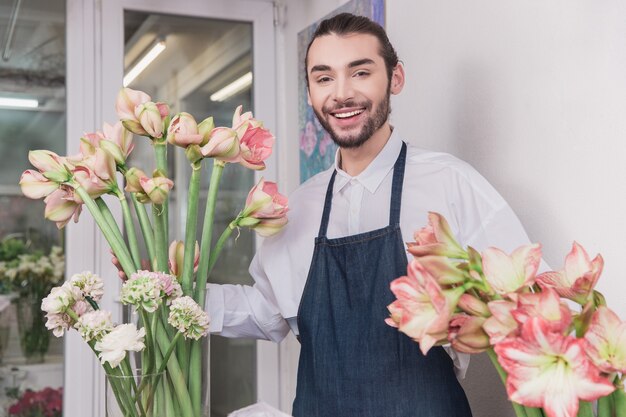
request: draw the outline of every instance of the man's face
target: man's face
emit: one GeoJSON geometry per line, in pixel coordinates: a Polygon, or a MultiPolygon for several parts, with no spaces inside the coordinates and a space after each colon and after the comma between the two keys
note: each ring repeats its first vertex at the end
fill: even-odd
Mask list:
{"type": "Polygon", "coordinates": [[[330,34],[316,38],[309,49],[307,70],[309,81],[309,102],[322,126],[327,130],[337,145],[344,148],[356,148],[364,143],[387,122],[389,111],[390,81],[388,78],[384,60],[379,52],[380,46],[378,39],[370,34],[351,34],[344,36],[330,34]]]}

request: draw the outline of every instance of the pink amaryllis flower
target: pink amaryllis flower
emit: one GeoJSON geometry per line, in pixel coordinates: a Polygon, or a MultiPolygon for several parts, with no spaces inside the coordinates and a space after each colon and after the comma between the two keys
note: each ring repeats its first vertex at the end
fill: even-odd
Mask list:
{"type": "Polygon", "coordinates": [[[599,369],[595,367],[585,354],[583,340],[556,332],[551,332],[549,324],[542,317],[532,317],[524,323],[519,337],[507,339],[497,344],[494,349],[498,356],[498,360],[508,375],[506,383],[507,392],[511,400],[528,407],[543,407],[548,417],[575,417],[579,407],[579,400],[592,401],[611,393],[615,388],[609,380],[601,376],[599,369]]]}
{"type": "Polygon", "coordinates": [[[598,254],[592,261],[585,249],[575,241],[571,250],[565,259],[565,265],[563,270],[546,272],[537,276],[537,282],[543,287],[549,287],[554,288],[561,297],[570,299],[582,305],[587,302],[601,274],[604,263],[602,256],[598,254]]]}
{"type": "Polygon", "coordinates": [[[550,331],[568,334],[567,330],[572,321],[572,312],[555,291],[548,288],[538,293],[528,293],[520,294],[517,298],[517,306],[511,313],[514,319],[522,326],[528,319],[534,317],[539,317],[543,318],[550,331]]]}
{"type": "Polygon", "coordinates": [[[275,139],[269,130],[264,128],[262,123],[253,117],[251,111],[241,114],[242,106],[237,107],[233,116],[232,128],[236,131],[240,142],[240,164],[248,168],[258,170],[266,169],[264,161],[271,155],[272,149],[275,139]]]}
{"type": "MultiPolygon", "coordinates": [[[[171,243],[168,250],[168,263],[169,269],[171,274],[178,277],[182,275],[182,271],[184,256],[184,241],[176,240],[171,243]]],[[[197,271],[199,260],[200,251],[199,246],[197,240],[195,243],[194,266],[194,272],[197,271]]]]}
{"type": "Polygon", "coordinates": [[[110,154],[118,165],[123,165],[134,148],[134,144],[132,140],[132,133],[124,127],[120,121],[119,121],[112,125],[104,123],[99,144],[100,147],[110,154]]]}
{"type": "Polygon", "coordinates": [[[276,183],[262,179],[250,191],[246,199],[245,207],[239,215],[238,226],[248,226],[264,237],[277,233],[287,223],[288,199],[284,195],[280,194],[276,183]]]}
{"type": "Polygon", "coordinates": [[[541,244],[531,244],[522,246],[518,248],[510,255],[497,248],[491,247],[486,249],[482,254],[482,258],[483,270],[486,281],[496,293],[503,295],[515,292],[521,288],[526,286],[530,286],[535,282],[536,274],[538,268],[541,260],[541,244]]]}
{"type": "Polygon", "coordinates": [[[152,178],[144,177],[139,178],[140,185],[148,199],[154,204],[163,204],[174,185],[173,181],[163,175],[157,170],[154,174],[152,178]]]}
{"type": "Polygon", "coordinates": [[[586,352],[596,366],[605,373],[610,373],[619,372],[623,374],[626,373],[626,322],[622,322],[616,314],[607,307],[601,306],[593,314],[590,325],[585,334],[584,339],[586,343],[586,352]]]}
{"type": "Polygon", "coordinates": [[[190,113],[182,112],[175,116],[170,123],[168,130],[167,139],[170,144],[185,148],[190,145],[201,145],[203,141],[203,136],[199,132],[197,123],[194,117],[190,113]]]}
{"type": "Polygon", "coordinates": [[[458,300],[463,292],[460,288],[444,290],[433,276],[417,261],[413,260],[408,267],[408,274],[391,282],[390,287],[397,300],[388,307],[395,325],[402,332],[420,344],[420,349],[424,355],[436,344],[447,340],[449,322],[458,300]]]}
{"type": "Polygon", "coordinates": [[[49,220],[54,221],[59,229],[63,228],[72,218],[77,222],[81,212],[82,204],[69,187],[63,186],[50,194],[43,200],[46,204],[44,214],[45,218],[49,220]]]}
{"type": "Polygon", "coordinates": [[[502,300],[496,300],[488,303],[488,308],[492,315],[487,319],[483,325],[483,328],[490,337],[490,342],[493,346],[507,338],[517,334],[519,325],[512,315],[512,311],[517,307],[517,303],[512,301],[502,300]]]}
{"type": "Polygon", "coordinates": [[[42,174],[38,171],[34,170],[25,170],[21,176],[19,183],[23,194],[27,197],[33,199],[39,199],[47,196],[59,188],[59,184],[49,180],[42,174]]]}
{"type": "Polygon", "coordinates": [[[408,250],[414,257],[420,257],[430,255],[445,256],[451,258],[456,258],[467,259],[467,254],[456,240],[445,218],[440,213],[428,212],[429,225],[415,232],[414,237],[416,241],[407,243],[408,250]]]}
{"type": "Polygon", "coordinates": [[[449,285],[462,283],[471,278],[470,277],[467,271],[459,267],[460,263],[444,256],[427,255],[416,258],[420,263],[430,274],[434,276],[441,285],[449,285]]]}
{"type": "Polygon", "coordinates": [[[68,181],[71,177],[70,166],[65,157],[62,157],[51,151],[45,150],[32,150],[34,151],[29,151],[28,158],[31,164],[40,171],[40,172],[45,178],[54,182],[61,183],[68,181]]]}
{"type": "Polygon", "coordinates": [[[226,162],[238,162],[240,155],[240,143],[235,130],[224,127],[218,127],[211,130],[207,141],[201,148],[201,154],[205,157],[211,157],[226,162]]]}
{"type": "Polygon", "coordinates": [[[454,349],[460,352],[472,354],[486,351],[490,346],[489,337],[482,328],[482,326],[486,319],[485,317],[471,316],[464,314],[458,314],[453,316],[449,324],[449,330],[448,339],[454,349]]]}
{"type": "Polygon", "coordinates": [[[162,137],[164,120],[168,117],[169,109],[166,104],[158,102],[157,103],[151,102],[151,97],[144,92],[127,88],[123,88],[118,94],[115,105],[117,114],[124,127],[133,133],[142,136],[148,136],[152,138],[158,138],[162,137]]]}

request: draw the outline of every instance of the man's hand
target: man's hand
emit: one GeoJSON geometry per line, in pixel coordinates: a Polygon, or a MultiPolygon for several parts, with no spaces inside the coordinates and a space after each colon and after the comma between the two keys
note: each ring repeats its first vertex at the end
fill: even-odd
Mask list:
{"type": "MultiPolygon", "coordinates": [[[[109,249],[109,253],[110,252],[112,256],[111,260],[113,264],[117,269],[119,278],[123,281],[126,281],[128,278],[121,265],[118,259],[115,255],[112,249],[109,249]]],[[[141,263],[141,268],[144,270],[150,270],[150,262],[146,259],[142,259],[140,263],[141,263]]]]}

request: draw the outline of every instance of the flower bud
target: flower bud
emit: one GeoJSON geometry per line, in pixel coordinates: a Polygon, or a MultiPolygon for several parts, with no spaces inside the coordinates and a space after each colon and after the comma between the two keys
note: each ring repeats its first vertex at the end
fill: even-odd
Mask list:
{"type": "Polygon", "coordinates": [[[166,200],[170,191],[174,185],[173,181],[167,178],[157,170],[156,170],[152,178],[140,178],[140,184],[145,193],[153,204],[163,204],[166,200]]]}
{"type": "Polygon", "coordinates": [[[202,136],[198,131],[198,126],[195,119],[190,113],[182,112],[175,116],[170,123],[168,130],[167,139],[170,144],[182,147],[186,147],[193,144],[198,145],[202,142],[202,136]]]}
{"type": "Polygon", "coordinates": [[[201,136],[202,134],[202,140],[200,144],[202,146],[209,142],[210,135],[215,126],[213,117],[208,117],[201,122],[198,126],[198,131],[201,136]]]}
{"type": "Polygon", "coordinates": [[[239,141],[235,131],[232,129],[224,127],[213,128],[210,134],[208,142],[201,148],[203,156],[210,157],[227,162],[235,162],[238,160],[240,150],[239,141]]]}
{"type": "Polygon", "coordinates": [[[146,102],[139,105],[135,108],[135,115],[141,126],[151,138],[161,138],[163,134],[163,121],[160,108],[153,102],[146,102]]]}

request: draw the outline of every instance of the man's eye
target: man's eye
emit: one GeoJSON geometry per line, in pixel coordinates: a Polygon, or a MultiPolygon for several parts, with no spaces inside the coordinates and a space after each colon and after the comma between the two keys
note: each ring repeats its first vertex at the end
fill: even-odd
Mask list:
{"type": "Polygon", "coordinates": [[[356,71],[353,75],[353,76],[358,77],[364,77],[370,74],[366,71],[356,71]]]}
{"type": "Polygon", "coordinates": [[[319,77],[317,80],[318,83],[323,83],[331,81],[331,78],[327,76],[322,76],[324,77],[319,77]]]}

